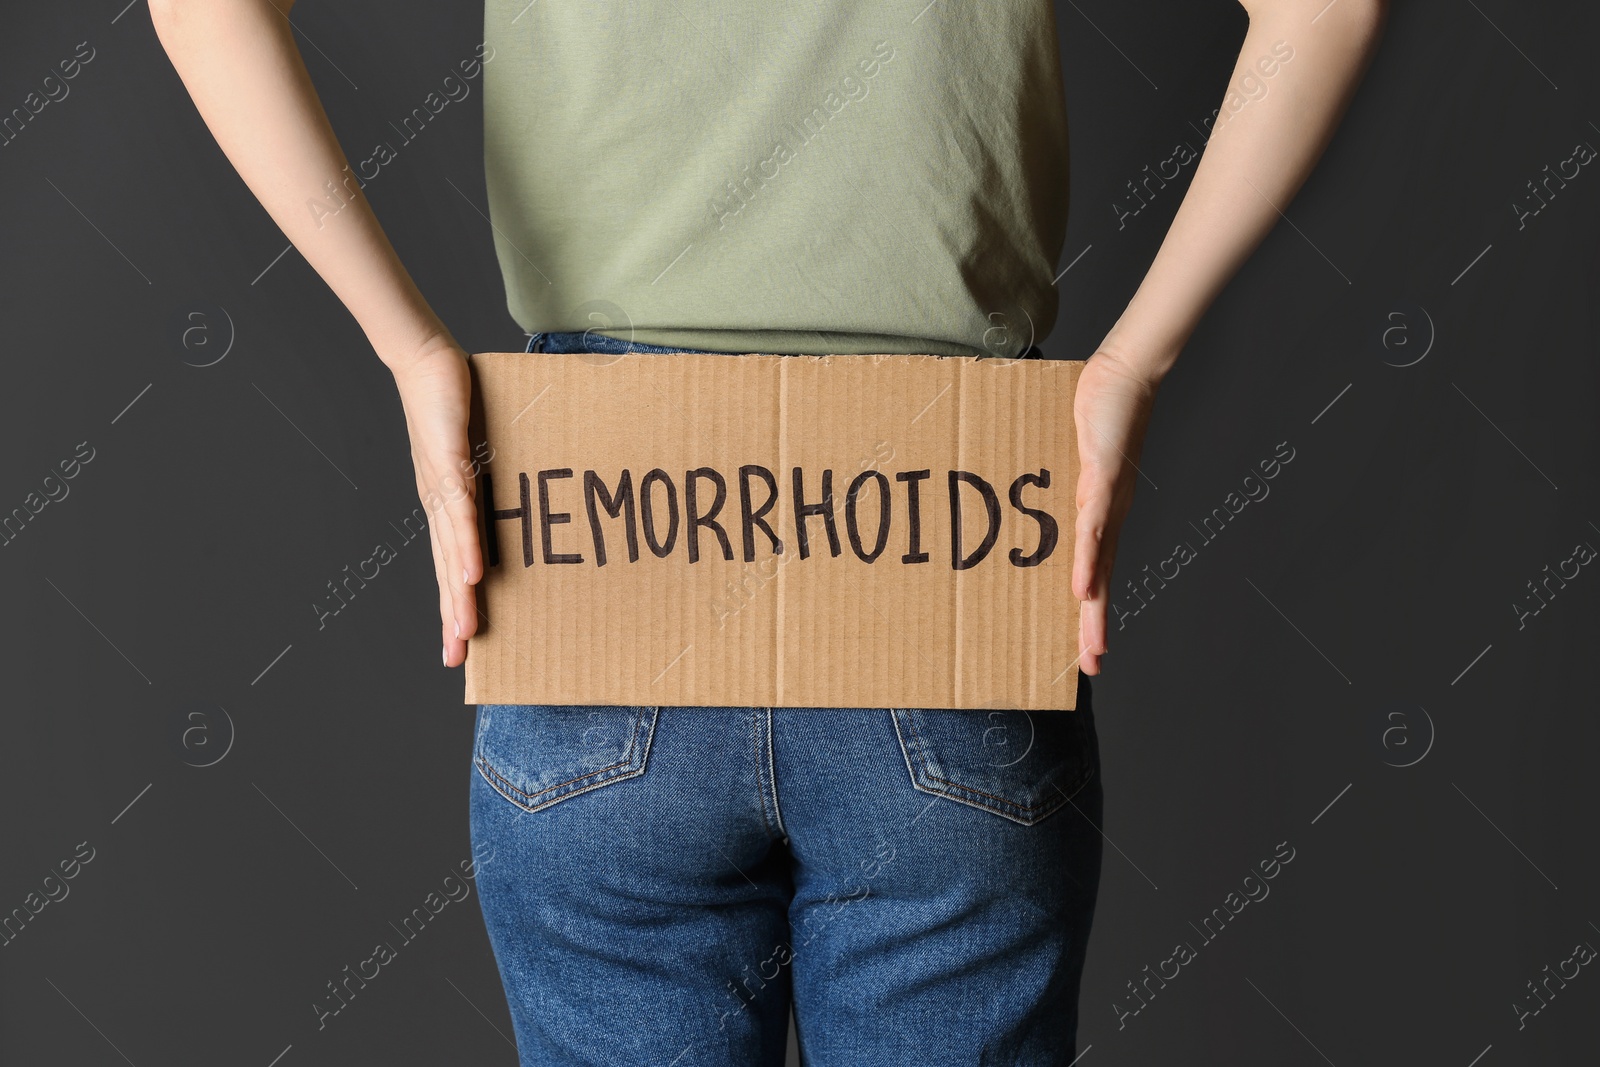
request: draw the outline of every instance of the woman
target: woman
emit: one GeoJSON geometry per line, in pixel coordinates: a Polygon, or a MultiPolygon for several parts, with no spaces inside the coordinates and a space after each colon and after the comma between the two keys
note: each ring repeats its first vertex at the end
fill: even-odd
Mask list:
{"type": "MultiPolygon", "coordinates": [[[[933,800],[907,780],[908,742],[888,710],[487,706],[479,709],[471,832],[495,857],[478,884],[524,1063],[780,1063],[790,999],[807,1064],[1074,1061],[1076,1001],[1101,861],[1098,751],[1085,678],[1080,711],[1034,721],[1026,760],[980,768],[994,793],[933,800]],[[588,744],[632,754],[626,773],[581,780],[588,744]],[[536,802],[515,780],[585,783],[536,802]]],[[[486,43],[455,79],[484,77],[489,208],[511,311],[539,351],[1021,354],[1053,324],[1066,203],[1067,143],[1053,8],[1047,1],[765,4],[486,0],[486,43]]],[[[1162,246],[1131,302],[1084,367],[1075,398],[1081,464],[1073,587],[1081,602],[1080,671],[1095,676],[1107,651],[1108,584],[1154,394],[1212,300],[1280,215],[1318,158],[1377,43],[1387,11],[1383,0],[1245,0],[1250,26],[1205,151],[1162,246]]],[[[407,422],[419,493],[429,506],[446,667],[460,665],[478,622],[473,586],[483,574],[471,487],[465,355],[397,260],[328,124],[296,48],[287,0],[150,0],[155,26],[201,115],[252,192],[355,317],[396,380],[407,422]]],[[[950,711],[918,719],[944,764],[978,759],[996,714],[950,711]]]]}

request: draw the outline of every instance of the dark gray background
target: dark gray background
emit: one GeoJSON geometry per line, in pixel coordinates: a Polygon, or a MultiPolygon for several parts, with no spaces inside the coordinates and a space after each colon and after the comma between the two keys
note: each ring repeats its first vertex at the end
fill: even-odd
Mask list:
{"type": "MultiPolygon", "coordinates": [[[[1512,204],[1582,141],[1600,145],[1595,4],[1438,0],[1397,4],[1377,61],[1319,169],[1195,335],[1160,397],[1115,584],[1156,562],[1283,440],[1294,462],[1120,632],[1095,687],[1107,790],[1105,870],[1083,992],[1082,1063],[1553,1065],[1594,1055],[1600,977],[1588,967],[1520,1031],[1512,1004],[1580,942],[1600,943],[1600,865],[1595,854],[1593,658],[1600,579],[1586,568],[1520,631],[1512,605],[1541,570],[1600,540],[1594,478],[1596,227],[1600,174],[1590,165],[1520,230],[1512,204]],[[1113,1005],[1197,923],[1285,840],[1297,851],[1271,888],[1122,1028],[1113,1005]]],[[[0,424],[0,512],[8,513],[84,440],[95,457],[0,555],[6,730],[0,752],[4,821],[0,913],[10,913],[83,840],[96,856],[0,955],[0,1060],[7,1064],[514,1063],[508,1016],[475,899],[451,906],[321,1033],[309,1005],[468,855],[466,806],[472,720],[457,672],[439,668],[433,568],[419,539],[320,632],[310,604],[417,505],[397,393],[352,320],[301,258],[284,239],[216,149],[154,37],[144,4],[9,4],[0,43],[0,111],[9,111],[85,39],[97,56],[0,156],[7,381],[0,424]],[[180,339],[190,311],[211,331],[180,339]]],[[[1111,203],[1219,104],[1246,22],[1234,3],[1067,1],[1059,15],[1073,140],[1072,211],[1051,357],[1086,358],[1131,294],[1180,198],[1175,184],[1119,231],[1111,203]]],[[[481,93],[444,111],[367,192],[423,291],[469,350],[518,347],[482,207],[481,93]]],[[[348,152],[363,152],[482,40],[479,4],[302,2],[294,17],[308,64],[348,152]]],[[[651,166],[647,147],[607,165],[651,166]]]]}

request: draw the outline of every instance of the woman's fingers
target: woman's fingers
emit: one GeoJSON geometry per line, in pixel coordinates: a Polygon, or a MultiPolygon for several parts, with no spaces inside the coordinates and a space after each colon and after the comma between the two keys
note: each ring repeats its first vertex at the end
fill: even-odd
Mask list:
{"type": "Polygon", "coordinates": [[[481,548],[476,523],[476,510],[472,483],[465,474],[448,473],[437,478],[437,488],[422,491],[421,495],[429,510],[431,539],[434,550],[436,579],[439,589],[445,666],[456,666],[465,660],[467,640],[477,632],[478,617],[474,584],[482,574],[481,548]]]}
{"type": "Polygon", "coordinates": [[[1075,529],[1072,588],[1080,604],[1079,639],[1080,669],[1091,675],[1099,673],[1101,657],[1108,652],[1109,589],[1121,527],[1132,503],[1137,460],[1154,394],[1153,386],[1140,382],[1097,353],[1082,370],[1073,404],[1081,469],[1076,494],[1078,513],[1075,529]]]}
{"type": "Polygon", "coordinates": [[[464,659],[464,644],[456,633],[456,616],[454,600],[445,577],[448,572],[448,564],[442,541],[447,534],[435,517],[430,517],[430,545],[433,559],[439,598],[439,611],[441,623],[442,663],[446,666],[452,666],[464,659]]]}
{"type": "Polygon", "coordinates": [[[471,463],[468,435],[471,381],[465,353],[452,343],[439,347],[395,373],[405,413],[418,490],[428,516],[438,590],[444,665],[457,666],[465,660],[467,639],[477,631],[476,596],[472,584],[481,578],[482,568],[474,499],[476,467],[471,463]]]}
{"type": "Polygon", "coordinates": [[[1075,533],[1073,589],[1080,602],[1079,648],[1081,669],[1087,674],[1098,674],[1100,655],[1105,652],[1106,576],[1104,564],[1106,553],[1110,493],[1087,471],[1080,478],[1080,502],[1075,533]]]}
{"type": "Polygon", "coordinates": [[[1083,673],[1091,676],[1099,674],[1101,654],[1106,651],[1103,642],[1103,635],[1105,627],[1105,608],[1103,600],[1084,600],[1080,606],[1078,667],[1083,673]]]}
{"type": "MultiPolygon", "coordinates": [[[[1072,580],[1074,595],[1080,599],[1079,664],[1085,674],[1098,674],[1100,656],[1107,652],[1106,635],[1107,588],[1110,576],[1110,559],[1115,550],[1116,528],[1114,509],[1123,459],[1113,443],[1106,440],[1097,424],[1107,419],[1105,412],[1098,410],[1095,417],[1079,410],[1077,419],[1080,471],[1075,502],[1077,507],[1072,580]]],[[[1078,400],[1094,400],[1092,379],[1088,390],[1078,400]]]]}
{"type": "MultiPolygon", "coordinates": [[[[478,620],[474,585],[482,576],[481,550],[476,518],[475,488],[473,480],[463,471],[460,476],[452,475],[448,478],[443,511],[449,528],[451,550],[447,554],[450,569],[444,576],[454,593],[457,621],[460,625],[460,635],[464,640],[476,633],[478,620]]],[[[458,471],[466,462],[464,458],[457,461],[458,471]]]]}
{"type": "Polygon", "coordinates": [[[1075,532],[1072,585],[1073,592],[1081,601],[1092,597],[1108,516],[1110,494],[1098,484],[1093,472],[1086,470],[1080,475],[1078,508],[1075,532]]]}

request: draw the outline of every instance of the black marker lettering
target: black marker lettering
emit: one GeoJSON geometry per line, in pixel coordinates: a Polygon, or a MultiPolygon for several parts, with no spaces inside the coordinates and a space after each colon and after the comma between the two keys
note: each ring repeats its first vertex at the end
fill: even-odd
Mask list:
{"type": "Polygon", "coordinates": [[[841,551],[835,523],[831,485],[832,469],[825,469],[822,474],[821,486],[822,498],[818,503],[804,504],[803,478],[802,467],[793,467],[795,522],[800,559],[809,558],[809,539],[805,520],[807,516],[820,514],[823,518],[831,555],[837,557],[841,551]]]}
{"type": "Polygon", "coordinates": [[[783,553],[782,542],[764,518],[776,504],[778,492],[774,474],[768,469],[759,465],[747,464],[739,467],[741,507],[743,530],[743,558],[745,562],[753,562],[755,557],[754,542],[754,527],[759,525],[771,541],[774,553],[779,555],[783,553]],[[759,509],[752,511],[751,506],[749,477],[756,474],[764,481],[768,489],[768,496],[759,509]]]}
{"type": "Polygon", "coordinates": [[[665,471],[659,468],[653,468],[642,479],[639,491],[643,530],[646,543],[657,557],[664,558],[670,554],[678,532],[679,518],[676,488],[665,471]],[[653,513],[651,486],[656,480],[666,485],[669,516],[667,536],[664,544],[657,542],[653,513]]]}
{"type": "Polygon", "coordinates": [[[604,483],[593,469],[584,471],[584,487],[586,507],[591,527],[597,565],[604,566],[607,561],[603,532],[597,509],[597,502],[612,519],[623,515],[629,562],[636,562],[639,557],[637,529],[631,471],[626,468],[622,470],[615,495],[609,494],[604,483]]]}
{"type": "MultiPolygon", "coordinates": [[[[520,508],[493,510],[488,474],[484,476],[484,493],[486,512],[494,520],[521,519],[521,527],[524,567],[533,566],[532,517],[530,483],[526,473],[519,473],[520,508]]],[[[491,525],[488,531],[489,559],[491,565],[497,565],[499,557],[494,529],[491,525]]]]}
{"type": "Polygon", "coordinates": [[[1056,519],[1047,512],[1026,506],[1021,499],[1022,488],[1026,485],[1035,485],[1048,490],[1052,472],[1042,467],[1039,474],[1026,473],[1018,477],[1010,486],[1009,499],[1013,507],[1034,519],[1040,526],[1040,538],[1038,546],[1033,554],[1025,556],[1019,548],[1014,547],[1010,550],[1009,557],[1012,564],[1018,567],[1031,567],[1039,565],[1052,554],[1059,537],[1059,526],[1056,519]]]}
{"type": "Polygon", "coordinates": [[[573,477],[572,468],[540,470],[537,475],[539,511],[543,556],[545,564],[576,564],[584,561],[579,553],[554,553],[552,549],[551,525],[572,522],[569,513],[552,513],[549,509],[548,480],[573,477]]]}
{"type": "Polygon", "coordinates": [[[489,568],[498,566],[499,560],[497,541],[494,530],[494,523],[497,517],[493,504],[491,481],[486,471],[479,475],[479,484],[480,514],[484,519],[485,550],[486,564],[489,568]]]}
{"type": "Polygon", "coordinates": [[[890,486],[887,478],[878,470],[866,470],[857,475],[848,488],[846,498],[846,526],[851,547],[860,559],[869,564],[873,563],[883,552],[887,543],[891,517],[890,486]],[[862,487],[869,478],[877,483],[880,495],[880,516],[877,537],[871,553],[863,552],[861,539],[856,517],[858,496],[862,487]]]}
{"type": "Polygon", "coordinates": [[[698,532],[700,526],[707,526],[714,530],[723,550],[724,559],[733,560],[733,554],[730,542],[722,525],[714,520],[725,503],[726,487],[723,476],[710,466],[686,471],[685,500],[689,562],[694,563],[699,560],[698,532]],[[701,477],[711,480],[715,486],[715,496],[710,509],[704,516],[698,515],[696,484],[701,477]]]}
{"type": "Polygon", "coordinates": [[[960,470],[950,470],[948,480],[951,510],[951,528],[952,568],[958,570],[969,569],[986,557],[996,541],[1000,525],[1000,511],[998,498],[990,483],[973,473],[960,470]],[[961,505],[959,487],[962,482],[973,485],[982,495],[988,518],[988,529],[982,541],[969,557],[963,559],[961,551],[962,530],[961,525],[961,505]]]}
{"type": "Polygon", "coordinates": [[[919,508],[920,488],[918,482],[931,477],[931,469],[897,472],[895,480],[907,483],[909,524],[908,552],[902,556],[902,563],[908,564],[928,562],[930,557],[927,552],[920,550],[920,515],[919,508]]]}

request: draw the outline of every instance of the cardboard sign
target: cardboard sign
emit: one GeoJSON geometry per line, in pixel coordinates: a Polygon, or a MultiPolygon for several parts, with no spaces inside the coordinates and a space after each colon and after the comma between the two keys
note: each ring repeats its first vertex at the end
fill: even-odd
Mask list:
{"type": "Polygon", "coordinates": [[[1076,705],[1078,604],[1070,585],[1078,465],[1072,401],[1082,362],[912,355],[803,355],[487,353],[474,355],[476,441],[488,441],[477,490],[487,572],[477,591],[483,617],[465,662],[467,703],[1071,709],[1076,705]]]}

